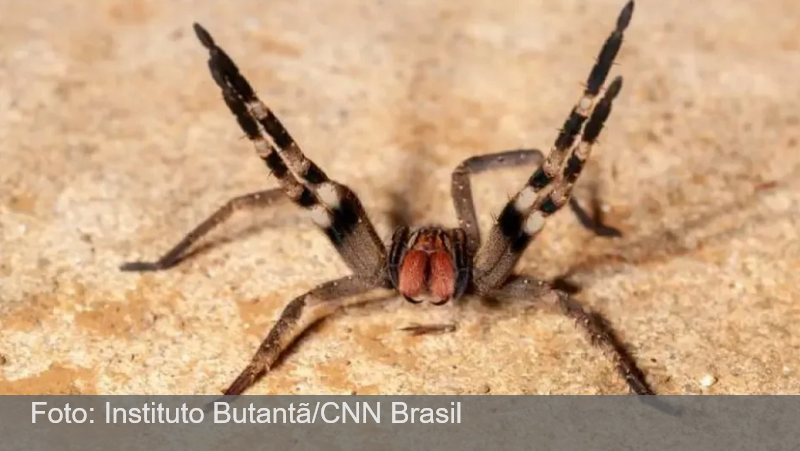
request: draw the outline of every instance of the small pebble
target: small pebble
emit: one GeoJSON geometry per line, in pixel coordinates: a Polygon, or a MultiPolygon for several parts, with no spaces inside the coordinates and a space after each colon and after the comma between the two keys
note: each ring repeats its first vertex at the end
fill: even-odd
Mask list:
{"type": "Polygon", "coordinates": [[[705,388],[711,387],[717,380],[713,375],[708,374],[704,376],[703,376],[700,381],[701,386],[705,388]]]}

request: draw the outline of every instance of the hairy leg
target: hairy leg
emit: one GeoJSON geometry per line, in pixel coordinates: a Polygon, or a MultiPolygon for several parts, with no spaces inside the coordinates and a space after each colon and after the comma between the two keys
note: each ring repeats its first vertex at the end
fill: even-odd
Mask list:
{"type": "Polygon", "coordinates": [[[231,199],[187,234],[176,245],[157,260],[152,262],[138,261],[125,263],[119,267],[121,271],[154,271],[168,269],[178,264],[186,258],[188,250],[197,242],[219,225],[227,220],[237,211],[254,208],[261,208],[269,206],[280,200],[286,199],[285,195],[281,189],[274,189],[247,194],[231,199]]]}
{"type": "Polygon", "coordinates": [[[513,276],[499,289],[490,294],[497,299],[512,301],[531,301],[539,305],[558,308],[562,314],[574,320],[579,327],[586,333],[591,344],[601,349],[612,361],[617,372],[626,382],[632,393],[639,395],[651,395],[655,394],[646,380],[644,374],[628,351],[607,322],[598,314],[587,311],[579,302],[568,294],[554,289],[548,284],[534,278],[522,275],[513,276]]]}
{"type": "Polygon", "coordinates": [[[629,1],[619,14],[615,28],[605,42],[589,75],[584,93],[569,115],[549,155],[520,191],[506,204],[475,258],[474,282],[479,293],[489,291],[502,285],[531,241],[543,228],[547,218],[561,208],[567,201],[573,185],[580,173],[591,149],[610,112],[613,100],[621,89],[622,81],[619,77],[613,81],[596,107],[595,101],[607,77],[622,43],[624,32],[630,22],[633,11],[633,2],[629,1]],[[576,140],[583,130],[580,144],[575,145],[576,140]]]}
{"type": "Polygon", "coordinates": [[[318,165],[304,155],[299,146],[273,112],[258,97],[252,87],[226,52],[217,45],[208,31],[196,23],[193,28],[201,44],[208,50],[209,57],[208,64],[212,77],[222,92],[224,101],[242,129],[253,144],[257,153],[277,179],[289,198],[298,206],[308,211],[315,224],[322,229],[347,265],[360,277],[381,278],[385,276],[385,248],[355,193],[346,186],[329,178],[318,165]]]}
{"type": "Polygon", "coordinates": [[[460,227],[465,230],[467,237],[467,247],[469,255],[474,255],[480,245],[480,233],[477,220],[477,214],[474,203],[471,187],[471,176],[484,172],[498,169],[516,167],[524,165],[541,163],[544,157],[541,151],[537,149],[520,149],[470,157],[457,166],[452,174],[451,187],[451,194],[460,227]]]}
{"type": "Polygon", "coordinates": [[[516,194],[505,206],[476,257],[475,281],[479,291],[485,291],[500,286],[512,271],[517,262],[529,244],[544,227],[547,219],[562,208],[570,198],[570,194],[590,155],[593,146],[610,114],[613,101],[621,90],[622,79],[618,76],[611,84],[603,97],[593,111],[583,131],[580,142],[571,148],[561,171],[554,180],[541,190],[528,185],[516,194]]]}
{"type": "MultiPolygon", "coordinates": [[[[353,276],[349,276],[321,284],[310,291],[294,299],[286,306],[248,365],[225,391],[224,395],[239,395],[253,385],[257,379],[267,373],[282,354],[299,336],[315,323],[344,307],[382,299],[374,297],[379,293],[370,293],[378,288],[353,276]]],[[[384,294],[390,294],[390,290],[386,289],[384,294]]]]}
{"type": "MultiPolygon", "coordinates": [[[[471,187],[471,176],[494,170],[530,165],[541,164],[545,158],[543,153],[537,149],[520,149],[470,157],[457,166],[452,174],[451,193],[460,228],[461,226],[467,233],[469,255],[474,255],[480,245],[480,232],[477,220],[477,212],[475,208],[471,187]]],[[[570,198],[570,207],[582,225],[599,236],[621,236],[620,232],[614,228],[603,225],[598,219],[588,212],[574,199],[570,198]]]]}

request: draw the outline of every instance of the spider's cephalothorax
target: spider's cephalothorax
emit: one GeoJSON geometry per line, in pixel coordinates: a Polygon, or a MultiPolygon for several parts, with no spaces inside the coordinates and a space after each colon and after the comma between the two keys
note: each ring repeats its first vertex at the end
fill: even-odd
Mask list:
{"type": "Polygon", "coordinates": [[[401,227],[393,234],[388,260],[389,277],[393,285],[405,299],[416,304],[427,300],[435,305],[441,305],[452,299],[457,299],[463,295],[469,283],[471,268],[466,247],[466,233],[461,229],[446,230],[440,227],[425,227],[412,231],[405,227],[401,227]]]}
{"type": "MultiPolygon", "coordinates": [[[[468,158],[453,171],[451,183],[452,196],[459,224],[455,229],[432,227],[397,229],[388,247],[382,242],[356,194],[346,186],[328,177],[317,164],[308,159],[272,111],[261,101],[231,58],[219,47],[205,29],[195,23],[196,35],[209,53],[208,66],[229,110],[281,187],[234,198],[189,233],[157,262],[134,262],[123,265],[122,270],[158,270],[172,267],[186,257],[191,246],[239,209],[266,206],[287,198],[309,213],[314,223],[323,231],[353,274],[323,283],[288,303],[247,367],[225,391],[229,396],[242,393],[273,366],[285,349],[312,324],[339,309],[374,299],[364,295],[381,290],[400,294],[409,301],[441,304],[468,294],[505,302],[524,301],[543,307],[554,307],[571,319],[588,334],[590,343],[607,352],[617,371],[635,394],[653,394],[642,372],[603,319],[590,312],[569,295],[536,278],[514,272],[518,260],[546,224],[548,218],[569,203],[580,219],[587,217],[570,196],[611,111],[613,102],[622,89],[622,77],[614,78],[601,96],[601,92],[623,40],[623,35],[632,17],[634,5],[630,0],[621,11],[614,29],[606,40],[588,76],[583,94],[569,113],[548,155],[534,149],[508,151],[468,158]],[[529,179],[503,208],[485,239],[481,239],[469,181],[475,173],[528,164],[539,165],[529,179]]],[[[593,228],[599,235],[609,228],[593,228]]]]}

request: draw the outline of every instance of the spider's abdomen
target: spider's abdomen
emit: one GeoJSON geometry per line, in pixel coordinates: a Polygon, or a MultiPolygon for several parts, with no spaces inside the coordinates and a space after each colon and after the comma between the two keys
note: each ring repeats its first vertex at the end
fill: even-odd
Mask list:
{"type": "Polygon", "coordinates": [[[408,300],[416,303],[427,301],[437,305],[443,304],[454,298],[459,297],[465,290],[468,282],[464,243],[463,234],[460,230],[453,231],[435,227],[427,227],[411,232],[405,228],[400,229],[395,233],[389,257],[390,263],[390,277],[396,289],[408,300]]]}

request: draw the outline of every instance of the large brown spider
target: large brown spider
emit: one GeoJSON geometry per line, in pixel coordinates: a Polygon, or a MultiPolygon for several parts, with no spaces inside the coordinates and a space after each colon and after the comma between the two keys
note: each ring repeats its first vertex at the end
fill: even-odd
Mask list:
{"type": "Polygon", "coordinates": [[[538,150],[516,150],[469,158],[456,168],[452,176],[452,195],[460,227],[450,229],[431,225],[413,229],[401,227],[395,231],[388,246],[381,241],[354,191],[328,177],[316,164],[306,157],[275,115],[256,95],[231,58],[218,46],[204,28],[195,23],[194,29],[201,43],[209,52],[209,67],[214,80],[221,89],[225,102],[261,158],[280,183],[280,188],[250,194],[232,199],[192,231],[172,249],[155,262],[131,262],[120,267],[126,271],[162,270],[176,265],[190,246],[239,209],[270,204],[285,194],[296,204],[309,211],[312,221],[323,230],[352,272],[349,276],[326,282],[293,300],[288,304],[248,365],[225,391],[226,395],[239,395],[270,369],[289,345],[312,324],[343,307],[365,302],[363,295],[377,289],[393,289],[413,304],[426,301],[439,305],[470,295],[502,300],[528,300],[541,305],[557,307],[586,331],[592,343],[605,351],[613,361],[616,369],[636,395],[654,394],[642,372],[602,318],[588,311],[567,293],[531,276],[513,273],[515,266],[533,238],[543,229],[547,218],[571,201],[570,194],[611,111],[612,103],[622,88],[622,77],[614,78],[601,98],[597,99],[619,50],[635,5],[631,0],[620,12],[615,29],[605,42],[588,77],[583,95],[569,114],[550,152],[546,157],[538,150]],[[505,206],[482,245],[471,192],[470,175],[488,170],[532,163],[541,164],[524,186],[505,206]]]}

